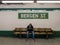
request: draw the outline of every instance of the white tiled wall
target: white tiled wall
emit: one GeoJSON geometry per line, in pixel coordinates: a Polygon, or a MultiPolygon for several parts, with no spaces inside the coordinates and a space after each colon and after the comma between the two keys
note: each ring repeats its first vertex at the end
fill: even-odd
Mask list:
{"type": "Polygon", "coordinates": [[[60,11],[44,11],[49,13],[48,14],[49,18],[47,19],[18,19],[18,12],[20,11],[0,11],[0,30],[11,30],[15,28],[16,27],[25,27],[23,28],[27,27],[27,26],[29,23],[33,23],[31,24],[35,27],[47,28],[51,28],[55,30],[60,30],[60,11]]]}
{"type": "MultiPolygon", "coordinates": [[[[42,11],[44,12],[48,12],[48,14],[49,18],[47,19],[18,19],[18,12],[22,12],[20,11],[0,11],[0,30],[12,30],[16,27],[25,27],[23,28],[28,27],[26,26],[30,23],[33,23],[31,24],[35,27],[39,27],[43,28],[47,27],[45,28],[51,28],[56,31],[59,30],[60,30],[60,11],[42,11]]],[[[60,4],[31,4],[17,5],[2,5],[4,4],[0,5],[0,8],[60,8],[60,4]]],[[[34,11],[33,10],[33,12],[34,12],[34,11]]]]}

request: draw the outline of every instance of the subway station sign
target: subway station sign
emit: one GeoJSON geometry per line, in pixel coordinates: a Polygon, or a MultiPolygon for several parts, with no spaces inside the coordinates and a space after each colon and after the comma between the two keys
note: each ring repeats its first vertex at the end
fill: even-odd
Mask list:
{"type": "Polygon", "coordinates": [[[41,13],[18,13],[18,18],[21,19],[48,19],[48,13],[43,13],[39,12],[41,13]]]}

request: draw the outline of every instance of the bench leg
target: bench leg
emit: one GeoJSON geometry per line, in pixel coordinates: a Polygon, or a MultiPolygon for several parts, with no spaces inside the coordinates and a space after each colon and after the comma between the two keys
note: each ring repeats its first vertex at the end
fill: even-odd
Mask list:
{"type": "Polygon", "coordinates": [[[21,35],[19,34],[16,35],[18,36],[16,37],[21,38],[21,35]]]}

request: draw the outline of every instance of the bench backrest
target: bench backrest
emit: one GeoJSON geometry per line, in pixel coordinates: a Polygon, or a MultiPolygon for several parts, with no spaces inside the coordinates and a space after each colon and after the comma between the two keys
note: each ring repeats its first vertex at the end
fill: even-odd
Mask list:
{"type": "MultiPolygon", "coordinates": [[[[34,28],[34,31],[52,31],[52,29],[50,28],[34,28]]],[[[26,31],[28,29],[26,28],[15,28],[14,31],[26,31]]]]}

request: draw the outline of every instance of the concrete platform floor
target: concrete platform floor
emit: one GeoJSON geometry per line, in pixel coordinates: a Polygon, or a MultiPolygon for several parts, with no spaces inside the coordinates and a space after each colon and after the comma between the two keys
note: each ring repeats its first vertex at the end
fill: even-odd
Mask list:
{"type": "Polygon", "coordinates": [[[60,38],[48,39],[35,39],[35,41],[32,39],[28,39],[26,42],[26,39],[21,39],[8,37],[0,37],[0,45],[60,45],[60,38]]]}

